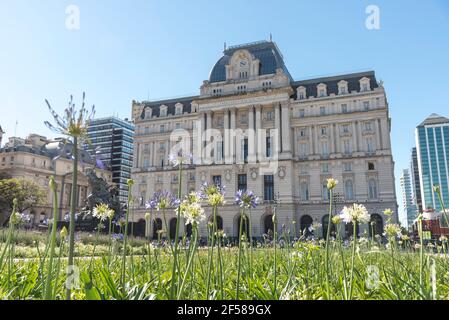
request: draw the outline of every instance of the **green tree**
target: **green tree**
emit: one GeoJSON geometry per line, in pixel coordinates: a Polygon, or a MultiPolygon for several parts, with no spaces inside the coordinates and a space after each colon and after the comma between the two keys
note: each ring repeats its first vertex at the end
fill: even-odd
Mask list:
{"type": "Polygon", "coordinates": [[[15,197],[18,201],[17,211],[21,212],[26,211],[26,210],[38,205],[44,204],[46,199],[46,191],[33,181],[24,179],[17,179],[13,178],[11,179],[6,179],[0,180],[0,225],[2,225],[8,220],[13,208],[13,200],[15,197]]]}

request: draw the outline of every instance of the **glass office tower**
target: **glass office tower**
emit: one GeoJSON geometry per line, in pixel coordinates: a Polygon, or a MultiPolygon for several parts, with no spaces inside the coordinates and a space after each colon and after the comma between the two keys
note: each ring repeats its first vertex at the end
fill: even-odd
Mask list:
{"type": "Polygon", "coordinates": [[[112,181],[119,189],[119,200],[124,203],[127,201],[128,192],[127,181],[131,176],[131,171],[133,160],[133,146],[134,124],[126,119],[123,120],[116,117],[108,117],[106,118],[96,119],[91,122],[88,129],[88,133],[91,143],[86,147],[93,156],[95,156],[99,167],[103,165],[112,172],[112,181]]]}
{"type": "Polygon", "coordinates": [[[416,129],[416,141],[421,191],[422,204],[424,209],[432,208],[441,211],[441,206],[437,196],[433,191],[433,185],[439,185],[441,190],[444,202],[448,207],[449,203],[449,183],[448,179],[449,175],[448,169],[449,165],[449,119],[436,114],[432,114],[422,123],[416,129]]]}

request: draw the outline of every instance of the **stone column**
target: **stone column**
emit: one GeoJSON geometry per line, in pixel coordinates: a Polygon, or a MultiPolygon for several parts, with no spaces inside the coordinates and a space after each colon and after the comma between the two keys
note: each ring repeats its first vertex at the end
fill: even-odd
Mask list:
{"type": "Polygon", "coordinates": [[[212,124],[212,111],[207,111],[206,128],[206,142],[205,157],[207,160],[209,164],[213,162],[215,160],[211,158],[211,148],[206,146],[209,146],[211,142],[212,132],[211,134],[212,124]]]}
{"type": "Polygon", "coordinates": [[[229,110],[227,109],[225,110],[224,111],[224,126],[223,133],[224,153],[224,160],[225,164],[229,164],[231,163],[230,150],[230,133],[229,129],[230,127],[229,110]]]}
{"type": "Polygon", "coordinates": [[[331,124],[329,127],[329,132],[331,144],[330,142],[330,154],[336,153],[335,149],[334,130],[334,124],[331,124]]]}
{"type": "Polygon", "coordinates": [[[355,152],[359,152],[360,150],[359,144],[359,140],[357,126],[357,120],[356,122],[352,122],[352,134],[354,149],[355,152]]]}
{"type": "Polygon", "coordinates": [[[381,128],[382,128],[381,132],[384,148],[385,149],[390,149],[391,145],[390,138],[390,131],[389,122],[387,117],[381,119],[381,128]]]}
{"type": "Polygon", "coordinates": [[[250,163],[254,163],[255,161],[255,144],[254,123],[254,107],[250,106],[248,110],[248,162],[250,163]]]}
{"type": "Polygon", "coordinates": [[[312,155],[316,154],[315,149],[314,136],[314,132],[313,127],[314,127],[313,125],[308,127],[309,131],[309,147],[308,154],[312,154],[312,155]]]}
{"type": "Polygon", "coordinates": [[[277,138],[275,142],[276,146],[277,147],[273,150],[277,150],[278,152],[282,152],[281,137],[281,115],[279,105],[275,104],[274,106],[275,112],[275,129],[279,130],[278,131],[277,138]]]}
{"type": "Polygon", "coordinates": [[[381,150],[385,149],[384,148],[383,140],[381,136],[381,121],[380,119],[376,119],[375,122],[374,129],[376,132],[377,144],[377,148],[381,150]]]}
{"type": "Polygon", "coordinates": [[[261,161],[264,157],[265,152],[262,131],[261,109],[262,109],[260,105],[259,105],[255,107],[256,113],[255,133],[256,147],[255,146],[256,161],[261,161]]]}
{"type": "Polygon", "coordinates": [[[282,105],[282,152],[285,153],[291,153],[291,145],[290,130],[291,132],[290,123],[290,116],[289,107],[287,103],[283,104],[282,105]]]}
{"type": "Polygon", "coordinates": [[[236,108],[233,108],[229,111],[231,112],[230,127],[231,131],[229,135],[230,139],[230,147],[231,159],[232,163],[236,163],[236,141],[235,137],[236,121],[236,108]]]}

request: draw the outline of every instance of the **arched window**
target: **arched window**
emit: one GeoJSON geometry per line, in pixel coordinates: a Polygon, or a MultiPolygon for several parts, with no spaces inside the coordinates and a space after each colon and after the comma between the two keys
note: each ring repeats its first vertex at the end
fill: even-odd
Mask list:
{"type": "Polygon", "coordinates": [[[153,239],[158,239],[158,231],[162,230],[162,220],[160,218],[156,218],[153,223],[153,239]]]}
{"type": "Polygon", "coordinates": [[[185,226],[185,231],[186,237],[190,238],[192,234],[192,224],[189,223],[189,224],[185,226]]]}
{"type": "Polygon", "coordinates": [[[370,200],[377,199],[378,197],[377,187],[377,183],[375,179],[369,179],[368,185],[369,189],[368,195],[370,200]]]}
{"type": "MultiPolygon", "coordinates": [[[[223,220],[221,216],[217,215],[216,217],[217,223],[217,230],[223,230],[223,220]]],[[[209,218],[209,222],[213,223],[214,219],[214,218],[212,214],[209,218]]]]}
{"type": "Polygon", "coordinates": [[[308,201],[309,199],[309,192],[308,183],[306,182],[301,182],[300,188],[301,196],[301,200],[304,201],[308,201]]]}
{"type": "MultiPolygon", "coordinates": [[[[348,238],[353,236],[354,226],[352,222],[345,225],[346,238],[347,236],[348,238]]],[[[356,237],[360,236],[359,235],[360,227],[359,229],[359,225],[357,222],[356,229],[356,237]]]]}
{"type": "MultiPolygon", "coordinates": [[[[322,232],[323,238],[325,238],[327,237],[328,225],[329,220],[329,216],[327,213],[322,219],[322,232]]],[[[336,226],[331,222],[331,226],[330,235],[331,237],[335,237],[336,233],[336,226]]]]}
{"type": "Polygon", "coordinates": [[[169,231],[170,239],[171,241],[175,240],[176,234],[177,218],[172,218],[170,221],[169,226],[170,230],[169,231]]]}
{"type": "Polygon", "coordinates": [[[382,235],[383,233],[384,228],[383,227],[383,221],[382,217],[378,214],[371,214],[370,218],[369,233],[370,237],[372,237],[372,234],[374,230],[374,235],[382,235]]]}
{"type": "Polygon", "coordinates": [[[139,237],[145,237],[145,229],[146,223],[144,219],[140,219],[137,223],[135,223],[133,230],[134,236],[139,237]]]}
{"type": "Polygon", "coordinates": [[[352,180],[346,180],[345,183],[345,196],[346,200],[352,200],[354,199],[354,195],[353,184],[352,180]]]}
{"type": "Polygon", "coordinates": [[[268,235],[272,236],[274,231],[273,217],[274,216],[270,214],[270,215],[265,216],[264,221],[264,233],[268,235]]]}
{"type": "Polygon", "coordinates": [[[152,109],[148,107],[145,109],[145,119],[147,119],[151,118],[152,114],[152,109]]]}
{"type": "Polygon", "coordinates": [[[312,226],[313,222],[313,219],[308,215],[303,215],[300,220],[300,222],[301,234],[307,236],[311,235],[313,233],[308,229],[312,226]]]}

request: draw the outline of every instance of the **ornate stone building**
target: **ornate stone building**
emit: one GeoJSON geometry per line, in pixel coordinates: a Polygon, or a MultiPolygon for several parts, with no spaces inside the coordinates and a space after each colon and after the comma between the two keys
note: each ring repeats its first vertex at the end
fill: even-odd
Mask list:
{"type": "MultiPolygon", "coordinates": [[[[70,197],[72,181],[72,162],[70,153],[73,145],[65,139],[60,139],[50,140],[45,137],[31,133],[26,139],[12,137],[0,151],[0,172],[5,173],[14,178],[31,180],[35,182],[48,192],[47,201],[45,204],[30,209],[29,212],[32,216],[33,220],[32,224],[38,224],[53,216],[53,196],[49,189],[49,180],[50,176],[54,175],[58,190],[58,200],[59,220],[63,220],[70,208],[70,197]]],[[[79,209],[85,206],[85,201],[90,192],[88,181],[84,173],[87,170],[94,168],[94,162],[88,153],[80,150],[80,155],[81,159],[78,170],[78,188],[77,205],[79,209]]],[[[95,168],[97,176],[104,178],[108,183],[112,183],[112,179],[111,172],[95,168]]]]}
{"type": "MultiPolygon", "coordinates": [[[[210,73],[209,79],[203,82],[199,95],[172,100],[133,102],[132,111],[135,126],[133,177],[135,181],[133,193],[139,199],[135,209],[135,221],[142,220],[145,212],[144,203],[155,191],[165,189],[177,193],[178,183],[177,171],[170,167],[167,159],[170,151],[180,149],[178,139],[188,140],[181,148],[194,152],[195,162],[183,172],[182,194],[199,188],[203,182],[215,182],[226,186],[227,205],[219,210],[219,223],[227,235],[233,237],[238,236],[239,210],[233,203],[237,189],[252,189],[264,202],[251,213],[254,236],[260,236],[272,230],[272,215],[275,208],[278,214],[279,228],[286,227],[297,236],[316,222],[322,226],[313,232],[320,237],[326,227],[329,198],[325,182],[330,176],[340,180],[335,192],[335,213],[355,202],[365,204],[376,223],[376,232],[382,232],[384,220],[383,211],[388,208],[393,209],[397,221],[397,205],[394,184],[394,168],[390,140],[390,120],[385,90],[372,71],[306,80],[294,81],[285,66],[281,52],[273,41],[261,41],[227,48],[210,73]]],[[[147,234],[153,234],[161,223],[158,219],[152,226],[147,226],[147,234]]],[[[171,229],[175,224],[174,215],[170,215],[171,229]]],[[[206,233],[206,223],[201,226],[202,235],[206,233]]],[[[360,226],[360,232],[368,231],[368,226],[360,226]]],[[[352,234],[349,227],[346,235],[352,234]]]]}

